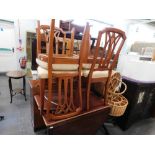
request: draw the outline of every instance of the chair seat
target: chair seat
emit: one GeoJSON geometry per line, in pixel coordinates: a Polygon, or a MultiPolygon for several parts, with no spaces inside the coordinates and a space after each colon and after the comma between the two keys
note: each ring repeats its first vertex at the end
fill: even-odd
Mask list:
{"type": "MultiPolygon", "coordinates": [[[[53,71],[77,71],[79,66],[78,64],[54,64],[52,65],[53,71]]],[[[36,62],[38,65],[39,66],[42,68],[47,70],[48,68],[48,63],[37,58],[36,61],[36,62]]]]}
{"type": "MultiPolygon", "coordinates": [[[[104,78],[108,77],[108,71],[94,71],[92,77],[93,78],[104,78]]],[[[88,77],[89,71],[90,70],[82,70],[82,74],[84,77],[88,77]]],[[[117,72],[113,70],[112,71],[112,75],[117,72]]]]}
{"type": "MultiPolygon", "coordinates": [[[[90,69],[92,64],[87,63],[83,63],[85,64],[82,64],[82,69],[85,70],[89,70],[90,69]]],[[[98,68],[99,64],[96,64],[95,67],[95,69],[98,68]]]]}
{"type": "MultiPolygon", "coordinates": [[[[62,75],[63,73],[63,76],[69,76],[67,75],[71,76],[78,75],[78,71],[70,71],[64,70],[66,71],[52,71],[52,74],[55,75],[62,75]]],[[[38,77],[38,78],[43,79],[47,79],[48,77],[48,70],[43,68],[39,66],[37,69],[38,77]]]]}
{"type": "MultiPolygon", "coordinates": [[[[63,71],[61,70],[66,71],[64,70],[69,71],[71,71],[69,70],[73,71],[77,70],[79,65],[77,64],[53,64],[52,66],[54,71],[55,69],[56,71],[60,70],[63,71]]],[[[36,59],[36,63],[41,67],[45,69],[47,69],[48,63],[44,61],[37,58],[36,59]]],[[[82,68],[83,70],[87,70],[91,68],[91,64],[85,63],[83,65],[82,63],[82,68]]],[[[97,68],[99,64],[97,64],[96,63],[95,68],[97,68]]]]}

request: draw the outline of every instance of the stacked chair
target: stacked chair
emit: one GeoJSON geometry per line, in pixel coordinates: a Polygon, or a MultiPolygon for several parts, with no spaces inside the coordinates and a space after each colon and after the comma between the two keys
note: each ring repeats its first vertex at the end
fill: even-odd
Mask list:
{"type": "Polygon", "coordinates": [[[105,28],[104,30],[100,31],[99,32],[97,40],[96,46],[92,63],[90,69],[85,69],[83,72],[83,77],[87,84],[86,88],[87,94],[86,92],[87,100],[87,110],[91,109],[90,104],[91,106],[90,97],[91,84],[94,83],[104,83],[104,90],[103,88],[104,94],[104,102],[103,104],[107,105],[107,96],[108,92],[107,92],[109,84],[110,79],[113,74],[117,72],[113,69],[115,69],[118,59],[120,53],[126,39],[125,33],[122,31],[118,29],[114,28],[105,28]]]}
{"type": "MultiPolygon", "coordinates": [[[[70,38],[66,38],[66,34],[68,34],[60,28],[55,27],[54,30],[54,43],[53,47],[54,45],[53,53],[56,54],[60,54],[62,56],[72,56],[73,54],[73,50],[74,50],[73,46],[74,42],[74,27],[71,31],[70,34],[70,38]]],[[[44,41],[46,44],[46,52],[48,55],[49,46],[50,26],[48,25],[40,25],[40,21],[37,21],[38,26],[37,29],[37,54],[40,55],[42,50],[41,47],[41,41],[44,41]]]]}
{"type": "Polygon", "coordinates": [[[60,29],[55,27],[55,20],[52,18],[50,26],[40,25],[40,22],[38,22],[37,34],[37,57],[36,61],[38,65],[38,76],[40,88],[40,94],[35,96],[34,97],[39,110],[42,117],[48,130],[48,134],[95,134],[98,128],[102,126],[110,112],[110,107],[106,103],[108,83],[109,80],[114,71],[113,70],[115,66],[120,52],[126,38],[124,32],[120,30],[112,28],[108,28],[104,30],[99,32],[99,34],[96,46],[96,50],[93,57],[89,58],[90,44],[90,27],[88,23],[86,25],[83,34],[81,46],[79,55],[73,56],[74,34],[74,28],[71,32],[71,38],[67,40],[70,41],[68,46],[65,45],[67,44],[65,32],[60,29]],[[105,82],[105,91],[104,99],[95,95],[91,93],[91,83],[95,82],[105,82]],[[46,54],[41,54],[41,40],[46,40],[46,54]],[[102,56],[98,59],[98,52],[102,41],[106,42],[105,43],[102,56]],[[105,34],[105,39],[101,40],[101,36],[105,34]],[[59,42],[61,42],[61,48],[59,48],[59,42]],[[120,43],[119,47],[117,45],[120,43]]]}
{"type": "MultiPolygon", "coordinates": [[[[82,109],[82,105],[81,100],[82,102],[81,95],[80,86],[78,86],[79,91],[79,105],[75,105],[73,101],[73,83],[74,79],[81,77],[81,73],[80,69],[79,64],[55,64],[55,66],[53,66],[52,62],[54,51],[55,28],[55,27],[55,20],[52,20],[51,23],[49,36],[48,61],[46,65],[48,65],[46,67],[40,64],[46,62],[40,62],[43,60],[37,60],[38,64],[39,64],[38,71],[38,75],[40,79],[40,97],[36,98],[37,102],[40,107],[41,112],[47,121],[64,119],[78,114],[80,113],[82,109]],[[53,81],[56,81],[57,85],[57,87],[56,85],[57,90],[55,98],[53,96],[53,81]],[[48,79],[48,88],[47,96],[45,91],[46,79],[48,79]],[[41,101],[38,100],[40,99],[41,101]]],[[[56,46],[57,46],[57,40],[56,42],[56,46]]],[[[65,48],[63,45],[62,48],[65,48]]],[[[60,50],[64,51],[64,49],[60,50]]],[[[66,62],[69,63],[71,62],[66,62]]]]}

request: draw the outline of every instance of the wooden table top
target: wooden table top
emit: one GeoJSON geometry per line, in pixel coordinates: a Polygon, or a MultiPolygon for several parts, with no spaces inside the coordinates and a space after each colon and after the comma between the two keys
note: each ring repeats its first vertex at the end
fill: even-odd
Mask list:
{"type": "Polygon", "coordinates": [[[18,78],[23,77],[27,74],[23,71],[17,71],[19,70],[15,71],[11,71],[6,74],[7,76],[13,78],[18,78]]]}

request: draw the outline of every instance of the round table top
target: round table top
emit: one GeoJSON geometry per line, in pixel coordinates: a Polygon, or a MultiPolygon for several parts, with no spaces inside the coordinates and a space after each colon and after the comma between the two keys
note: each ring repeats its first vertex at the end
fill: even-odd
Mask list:
{"type": "Polygon", "coordinates": [[[6,74],[8,77],[14,78],[18,78],[23,77],[27,74],[23,71],[11,71],[6,74]]]}

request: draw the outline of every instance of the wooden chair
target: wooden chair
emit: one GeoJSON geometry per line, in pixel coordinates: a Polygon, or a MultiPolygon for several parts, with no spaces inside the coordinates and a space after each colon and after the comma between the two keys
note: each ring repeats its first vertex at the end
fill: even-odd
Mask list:
{"type": "Polygon", "coordinates": [[[55,28],[54,36],[55,42],[55,47],[54,54],[59,54],[64,55],[71,56],[73,55],[74,43],[74,27],[71,31],[70,38],[66,38],[66,32],[64,31],[60,28],[55,28]]]}
{"type": "MultiPolygon", "coordinates": [[[[39,65],[38,70],[38,74],[40,81],[40,97],[39,95],[35,96],[36,103],[37,103],[42,115],[43,115],[44,119],[49,122],[55,120],[60,120],[75,116],[76,115],[80,114],[82,110],[82,102],[81,79],[82,61],[83,61],[85,57],[80,58],[78,64],[74,64],[71,62],[73,61],[64,63],[66,62],[61,62],[63,64],[54,64],[57,65],[70,65],[70,67],[66,70],[60,69],[62,70],[56,70],[55,71],[53,62],[54,48],[54,44],[53,44],[55,36],[55,21],[54,18],[51,22],[50,30],[48,56],[47,68],[44,66],[39,65]],[[48,78],[47,89],[47,94],[46,91],[46,81],[48,78]],[[77,87],[78,92],[75,92],[73,88],[74,88],[77,87]],[[56,81],[57,85],[54,85],[53,81],[56,81]],[[54,91],[56,87],[57,91],[54,91]],[[77,83],[75,86],[75,82],[77,83]]],[[[87,25],[84,34],[81,47],[81,54],[85,55],[84,52],[86,52],[88,43],[87,43],[89,36],[89,25],[87,25]]]]}
{"type": "MultiPolygon", "coordinates": [[[[60,28],[55,27],[54,32],[54,54],[61,54],[61,56],[71,56],[73,55],[74,37],[74,27],[71,32],[67,32],[70,33],[70,38],[66,38],[66,32],[64,31],[60,28]]],[[[47,52],[48,52],[50,30],[50,26],[48,25],[40,25],[40,21],[37,21],[37,26],[38,24],[37,31],[37,55],[38,57],[40,53],[41,54],[43,50],[48,54],[47,52]],[[41,48],[41,42],[45,42],[46,48],[44,49],[41,48]]]]}
{"type": "Polygon", "coordinates": [[[90,68],[91,69],[83,70],[84,81],[85,79],[87,84],[86,88],[87,96],[86,94],[87,104],[87,110],[91,109],[90,108],[90,94],[91,84],[94,83],[99,82],[103,82],[105,83],[104,94],[104,104],[106,104],[108,82],[112,74],[115,73],[114,69],[117,63],[118,58],[124,43],[126,39],[126,36],[124,32],[118,29],[114,28],[105,28],[104,30],[100,31],[99,32],[96,47],[92,64],[90,68]],[[100,57],[97,56],[100,55],[100,57]]]}
{"type": "MultiPolygon", "coordinates": [[[[37,54],[36,63],[40,66],[45,69],[48,69],[48,55],[49,49],[50,31],[50,26],[48,25],[40,25],[40,21],[38,21],[37,34],[37,54]],[[41,44],[44,43],[45,43],[45,47],[43,50],[41,44]]],[[[62,29],[55,27],[54,28],[54,32],[53,49],[53,54],[58,55],[56,56],[64,57],[69,56],[69,57],[73,55],[74,33],[74,29],[70,32],[71,34],[71,38],[66,38],[66,31],[65,33],[62,29]]],[[[75,65],[67,64],[68,65],[60,64],[55,64],[53,65],[52,66],[54,71],[68,71],[77,70],[78,66],[79,65],[75,65]]]]}
{"type": "MultiPolygon", "coordinates": [[[[50,29],[49,50],[48,55],[43,57],[38,58],[44,62],[44,66],[39,65],[38,70],[38,75],[40,83],[40,93],[34,96],[34,104],[36,104],[40,112],[46,126],[48,130],[48,134],[95,134],[97,130],[101,127],[107,117],[110,110],[109,106],[101,106],[88,111],[83,109],[85,103],[82,99],[81,80],[82,71],[83,67],[83,63],[86,63],[88,55],[90,44],[90,33],[89,35],[90,29],[89,24],[86,25],[83,36],[82,41],[78,63],[73,63],[76,61],[67,61],[65,60],[67,57],[59,64],[51,64],[56,62],[54,58],[54,48],[53,44],[54,38],[54,20],[52,20],[50,29]],[[72,66],[76,65],[78,67],[74,70],[70,68],[66,70],[61,70],[57,71],[54,65],[64,65],[62,66],[68,65],[72,66]],[[57,85],[53,84],[56,80],[57,85]],[[75,86],[75,82],[77,83],[75,86]]],[[[35,107],[35,112],[39,113],[35,107]]],[[[58,60],[57,63],[60,63],[58,60]]],[[[82,96],[85,98],[85,95],[82,96]]]]}
{"type": "Polygon", "coordinates": [[[49,44],[49,34],[50,26],[48,25],[40,25],[40,21],[37,21],[37,30],[36,28],[37,36],[37,58],[42,52],[43,51],[45,52],[43,53],[47,53],[49,46],[48,48],[49,44]],[[42,49],[42,46],[41,45],[43,41],[45,44],[45,49],[42,49]]]}

